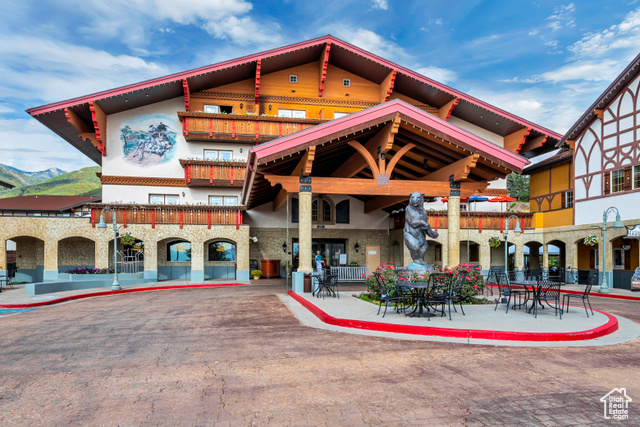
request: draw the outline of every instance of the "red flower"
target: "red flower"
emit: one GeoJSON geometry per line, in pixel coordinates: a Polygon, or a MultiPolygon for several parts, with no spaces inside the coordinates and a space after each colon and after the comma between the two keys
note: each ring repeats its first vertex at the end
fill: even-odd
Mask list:
{"type": "Polygon", "coordinates": [[[361,273],[363,274],[360,276],[364,278],[365,277],[365,273],[361,273]]]}

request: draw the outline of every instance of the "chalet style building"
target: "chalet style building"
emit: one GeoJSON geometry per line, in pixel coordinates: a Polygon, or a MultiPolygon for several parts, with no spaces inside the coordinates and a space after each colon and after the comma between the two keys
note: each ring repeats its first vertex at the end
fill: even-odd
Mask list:
{"type": "MultiPolygon", "coordinates": [[[[579,193],[572,182],[566,190],[540,186],[535,213],[504,213],[482,209],[461,211],[461,198],[478,195],[491,197],[506,194],[505,177],[511,172],[521,173],[534,157],[564,147],[575,151],[583,142],[572,142],[558,134],[372,54],[330,35],[253,55],[28,110],[31,115],[101,166],[102,202],[93,204],[89,219],[48,218],[46,228],[34,220],[1,217],[0,240],[31,239],[41,248],[38,257],[45,280],[56,280],[62,255],[71,249],[67,239],[84,239],[86,251],[93,256],[93,267],[105,268],[112,262],[113,233],[95,228],[102,211],[108,223],[114,211],[121,231],[144,245],[144,280],[233,278],[246,281],[252,269],[275,265],[275,276],[288,265],[300,273],[312,270],[312,255],[319,249],[329,267],[353,263],[373,269],[386,260],[405,265],[412,261],[402,242],[403,210],[411,192],[423,192],[428,201],[448,196],[447,205],[426,203],[426,208],[445,207],[431,212],[430,223],[441,235],[431,243],[425,261],[446,266],[466,262],[480,263],[486,271],[490,265],[504,265],[504,247],[490,248],[489,237],[502,237],[507,227],[514,269],[548,266],[546,225],[563,227],[567,216],[554,214],[558,201],[541,202],[575,187],[577,204],[594,193],[579,193]],[[543,248],[543,258],[524,256],[528,244],[543,248]],[[512,233],[518,221],[523,233],[512,233]]],[[[576,266],[573,243],[564,241],[564,263],[576,266]]],[[[579,141],[586,128],[573,128],[572,141],[579,141]]],[[[543,172],[565,165],[552,164],[543,172]]],[[[579,215],[580,221],[598,222],[579,215]]]]}

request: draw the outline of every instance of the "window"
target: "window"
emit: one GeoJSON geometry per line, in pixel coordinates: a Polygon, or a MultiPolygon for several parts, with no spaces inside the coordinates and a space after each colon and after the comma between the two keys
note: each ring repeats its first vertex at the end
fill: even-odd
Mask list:
{"type": "Polygon", "coordinates": [[[167,249],[166,260],[169,262],[187,262],[191,261],[191,243],[186,241],[175,241],[167,243],[167,249]]]}
{"type": "Polygon", "coordinates": [[[334,119],[338,119],[344,117],[348,115],[348,113],[340,112],[334,112],[334,119]]]}
{"type": "Polygon", "coordinates": [[[617,169],[619,170],[615,170],[611,171],[611,191],[612,193],[624,191],[624,169],[617,169]]]}
{"type": "Polygon", "coordinates": [[[573,206],[573,192],[572,190],[570,191],[565,192],[565,204],[564,208],[572,208],[573,206]]]}
{"type": "Polygon", "coordinates": [[[237,197],[235,196],[209,196],[209,205],[214,206],[237,206],[237,197]]]}
{"type": "Polygon", "coordinates": [[[306,112],[307,111],[303,110],[278,109],[278,117],[295,118],[306,118],[306,112]]]}
{"type": "Polygon", "coordinates": [[[333,207],[331,202],[326,199],[321,199],[319,198],[312,201],[312,223],[333,223],[333,207]]]}
{"type": "Polygon", "coordinates": [[[289,82],[292,83],[296,83],[298,82],[297,75],[289,75],[289,82]]]}
{"type": "Polygon", "coordinates": [[[228,242],[220,241],[209,243],[208,248],[208,261],[219,261],[236,262],[236,249],[234,244],[228,242]]]}
{"type": "Polygon", "coordinates": [[[633,188],[636,189],[640,189],[640,165],[637,165],[633,167],[633,188]]]}
{"type": "Polygon", "coordinates": [[[291,198],[290,203],[291,201],[291,222],[294,223],[298,223],[299,221],[299,202],[298,198],[291,198]]]}
{"type": "Polygon", "coordinates": [[[204,112],[206,113],[227,114],[232,114],[233,112],[233,108],[232,106],[210,105],[204,105],[204,112]]]}
{"type": "Polygon", "coordinates": [[[27,212],[27,216],[36,217],[42,216],[42,213],[40,212],[27,212]]]}
{"type": "Polygon", "coordinates": [[[233,152],[225,150],[214,150],[204,149],[204,160],[212,160],[231,161],[233,156],[233,152]]]}
{"type": "Polygon", "coordinates": [[[153,194],[149,194],[149,204],[156,205],[179,205],[179,195],[169,195],[153,194]]]}
{"type": "Polygon", "coordinates": [[[625,268],[624,255],[624,250],[620,248],[614,248],[613,251],[613,268],[616,269],[623,269],[625,268]]]}
{"type": "Polygon", "coordinates": [[[343,79],[343,86],[346,87],[350,87],[350,79],[343,79]]]}
{"type": "Polygon", "coordinates": [[[346,224],[350,223],[350,204],[348,199],[337,203],[336,208],[336,223],[346,224]]]}

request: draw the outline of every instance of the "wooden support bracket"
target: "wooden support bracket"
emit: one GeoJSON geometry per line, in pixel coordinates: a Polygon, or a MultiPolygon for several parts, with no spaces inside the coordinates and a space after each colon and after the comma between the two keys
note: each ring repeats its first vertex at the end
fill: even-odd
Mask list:
{"type": "MultiPolygon", "coordinates": [[[[259,59],[258,58],[256,67],[255,86],[255,105],[258,106],[259,104],[259,88],[260,84],[261,66],[261,59],[259,59]]],[[[254,112],[258,113],[257,111],[254,112]]]]}
{"type": "Polygon", "coordinates": [[[388,101],[393,91],[395,81],[397,74],[397,70],[392,70],[389,74],[380,85],[380,103],[388,101]]]}
{"type": "Polygon", "coordinates": [[[102,152],[100,149],[100,145],[93,127],[82,120],[74,111],[69,108],[64,109],[66,119],[77,131],[77,136],[81,138],[84,141],[91,143],[98,151],[102,152]]]}
{"type": "Polygon", "coordinates": [[[531,128],[525,127],[504,137],[504,148],[514,153],[519,153],[526,140],[527,136],[531,133],[531,128]]]}
{"type": "Polygon", "coordinates": [[[325,47],[320,58],[319,65],[319,97],[323,96],[324,85],[326,80],[331,44],[330,42],[327,42],[325,47]]]}
{"type": "Polygon", "coordinates": [[[548,135],[544,135],[540,136],[525,142],[525,143],[522,147],[519,152],[521,153],[525,153],[531,150],[542,147],[543,145],[547,140],[548,139],[548,135]]]}
{"type": "MultiPolygon", "coordinates": [[[[311,174],[313,162],[315,158],[316,146],[311,146],[305,153],[292,172],[291,176],[295,177],[304,176],[308,176],[311,174]]],[[[276,212],[283,206],[287,199],[287,192],[283,187],[278,193],[273,201],[273,211],[276,212]]]]}
{"type": "Polygon", "coordinates": [[[184,94],[185,111],[188,112],[190,111],[189,107],[190,99],[190,91],[187,79],[183,77],[182,82],[184,94]]]}
{"type": "Polygon", "coordinates": [[[438,115],[442,120],[449,121],[449,119],[455,107],[459,104],[461,98],[457,97],[455,98],[454,98],[442,107],[438,109],[438,115]]]}
{"type": "Polygon", "coordinates": [[[99,150],[102,154],[102,156],[106,156],[106,145],[107,141],[106,122],[106,115],[98,105],[94,101],[90,101],[89,106],[91,113],[93,124],[97,142],[99,146],[99,150]]]}

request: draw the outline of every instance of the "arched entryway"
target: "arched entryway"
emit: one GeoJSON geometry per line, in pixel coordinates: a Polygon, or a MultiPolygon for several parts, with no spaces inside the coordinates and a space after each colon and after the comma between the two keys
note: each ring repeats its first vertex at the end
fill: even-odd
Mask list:
{"type": "Polygon", "coordinates": [[[480,264],[480,244],[474,241],[462,240],[464,241],[460,241],[460,263],[470,263],[476,265],[480,264]]]}
{"type": "Polygon", "coordinates": [[[524,261],[525,277],[540,277],[542,270],[543,261],[542,260],[542,243],[534,241],[524,243],[524,261]]]}
{"type": "Polygon", "coordinates": [[[558,272],[565,272],[566,260],[566,246],[564,242],[559,240],[552,240],[547,243],[548,259],[548,267],[550,275],[557,275],[558,272]]]}
{"type": "Polygon", "coordinates": [[[212,239],[204,243],[204,279],[235,279],[236,273],[236,264],[237,258],[235,242],[227,239],[212,239]]]}
{"type": "Polygon", "coordinates": [[[158,280],[165,280],[180,279],[187,280],[191,278],[191,241],[177,237],[172,237],[161,240],[157,242],[158,270],[158,280]]]}
{"type": "Polygon", "coordinates": [[[16,269],[14,281],[30,283],[43,281],[45,249],[45,242],[41,239],[29,236],[18,236],[7,239],[15,242],[16,269]]]}
{"type": "Polygon", "coordinates": [[[598,272],[600,264],[599,239],[597,239],[599,242],[592,245],[585,244],[585,238],[580,238],[575,243],[575,249],[577,256],[577,273],[575,278],[578,284],[587,284],[590,276],[598,272]]]}
{"type": "Polygon", "coordinates": [[[612,282],[610,286],[615,288],[630,289],[631,278],[635,270],[639,265],[639,242],[635,239],[628,239],[621,237],[611,240],[612,253],[608,256],[612,261],[612,282]]]}
{"type": "Polygon", "coordinates": [[[428,246],[427,250],[424,255],[423,260],[427,263],[425,264],[431,265],[435,267],[442,267],[442,244],[435,240],[427,240],[428,246]]]}
{"type": "Polygon", "coordinates": [[[81,268],[95,268],[95,242],[87,238],[78,236],[74,236],[58,240],[58,272],[65,273],[81,268]]]}

